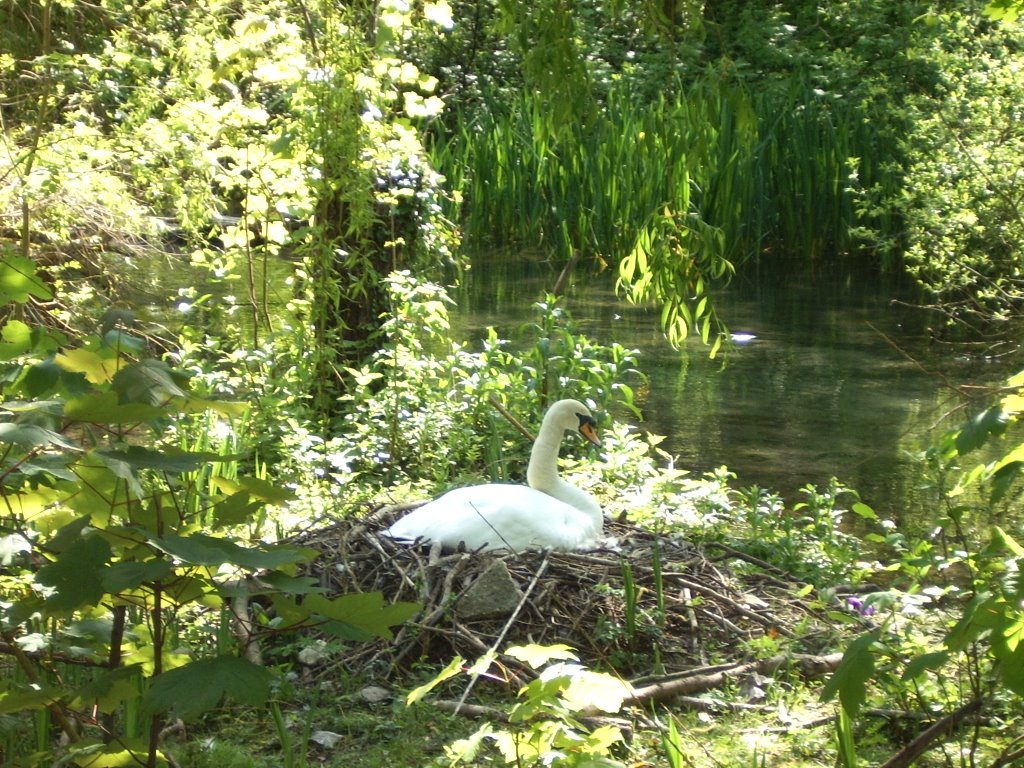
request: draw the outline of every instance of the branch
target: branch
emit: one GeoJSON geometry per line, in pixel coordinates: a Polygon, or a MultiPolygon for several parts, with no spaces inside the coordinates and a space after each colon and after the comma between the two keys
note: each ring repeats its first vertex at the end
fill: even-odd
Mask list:
{"type": "Polygon", "coordinates": [[[880,767],[883,768],[906,768],[912,764],[931,747],[932,743],[953,730],[967,717],[980,709],[983,703],[981,699],[974,699],[958,709],[940,719],[920,734],[895,755],[880,767]]]}
{"type": "Polygon", "coordinates": [[[633,694],[625,699],[624,704],[629,705],[641,704],[651,701],[662,701],[682,695],[688,695],[723,686],[739,677],[752,673],[770,675],[780,667],[794,662],[803,674],[809,677],[817,676],[836,670],[844,654],[836,653],[825,656],[819,656],[799,654],[782,654],[766,659],[746,663],[714,667],[714,671],[702,673],[699,669],[682,677],[662,679],[650,684],[634,689],[633,694]]]}

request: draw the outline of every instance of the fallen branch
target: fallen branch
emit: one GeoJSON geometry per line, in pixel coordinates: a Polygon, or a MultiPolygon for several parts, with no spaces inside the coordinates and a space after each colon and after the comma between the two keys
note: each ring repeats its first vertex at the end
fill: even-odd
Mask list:
{"type": "Polygon", "coordinates": [[[980,709],[983,703],[981,699],[975,699],[940,719],[916,737],[900,751],[881,766],[881,768],[905,768],[911,765],[930,748],[933,743],[953,730],[970,715],[980,709]]]}
{"type": "Polygon", "coordinates": [[[625,704],[634,705],[654,701],[664,701],[678,696],[692,694],[720,687],[731,681],[752,673],[770,675],[779,668],[788,664],[795,664],[806,677],[814,677],[833,671],[837,668],[842,658],[841,652],[824,656],[818,656],[799,654],[781,654],[767,659],[715,668],[715,671],[704,674],[698,673],[681,677],[662,680],[634,689],[632,695],[625,700],[625,704]]]}

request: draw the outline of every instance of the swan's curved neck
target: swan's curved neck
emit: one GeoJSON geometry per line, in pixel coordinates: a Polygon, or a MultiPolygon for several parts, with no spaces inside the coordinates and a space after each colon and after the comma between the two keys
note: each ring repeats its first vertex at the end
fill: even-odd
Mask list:
{"type": "Polygon", "coordinates": [[[562,430],[549,420],[545,419],[532,447],[527,473],[528,484],[532,487],[550,493],[549,489],[559,484],[557,465],[560,444],[562,439],[562,430]]]}
{"type": "Polygon", "coordinates": [[[557,462],[563,431],[557,424],[545,419],[532,448],[527,473],[528,485],[576,508],[594,515],[596,520],[601,520],[601,510],[599,505],[590,495],[558,477],[557,462]]]}

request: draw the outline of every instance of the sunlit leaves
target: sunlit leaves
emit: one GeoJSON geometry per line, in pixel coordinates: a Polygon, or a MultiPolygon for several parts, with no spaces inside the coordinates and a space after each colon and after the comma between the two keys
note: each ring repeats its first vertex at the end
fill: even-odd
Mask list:
{"type": "Polygon", "coordinates": [[[0,305],[11,303],[26,303],[30,297],[42,300],[47,300],[53,297],[50,289],[37,274],[36,266],[34,262],[15,253],[11,250],[5,248],[0,259],[0,305]]]}
{"type": "Polygon", "coordinates": [[[712,357],[716,353],[727,331],[715,313],[707,291],[711,286],[725,284],[732,275],[733,267],[725,258],[721,242],[721,233],[693,216],[681,216],[666,207],[659,212],[638,232],[631,251],[620,261],[618,286],[634,302],[655,300],[662,303],[660,321],[670,343],[677,346],[685,342],[691,331],[697,331],[703,344],[712,343],[712,357]]]}
{"type": "Polygon", "coordinates": [[[1007,23],[1011,23],[1017,20],[1024,11],[1024,2],[1021,0],[989,0],[984,9],[984,13],[991,18],[1000,21],[1007,23]]]}
{"type": "Polygon", "coordinates": [[[333,599],[314,594],[305,597],[299,610],[302,620],[310,619],[322,630],[345,639],[364,641],[377,637],[392,638],[391,627],[406,622],[420,609],[418,604],[406,602],[386,604],[380,591],[342,595],[333,599]]]}

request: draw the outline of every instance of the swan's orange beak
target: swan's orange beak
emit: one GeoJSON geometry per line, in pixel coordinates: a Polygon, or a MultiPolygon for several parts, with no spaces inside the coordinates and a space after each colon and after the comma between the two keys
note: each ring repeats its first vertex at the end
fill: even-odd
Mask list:
{"type": "Polygon", "coordinates": [[[601,444],[598,434],[594,425],[588,422],[582,422],[579,428],[579,432],[590,442],[596,445],[600,446],[601,444]]]}

